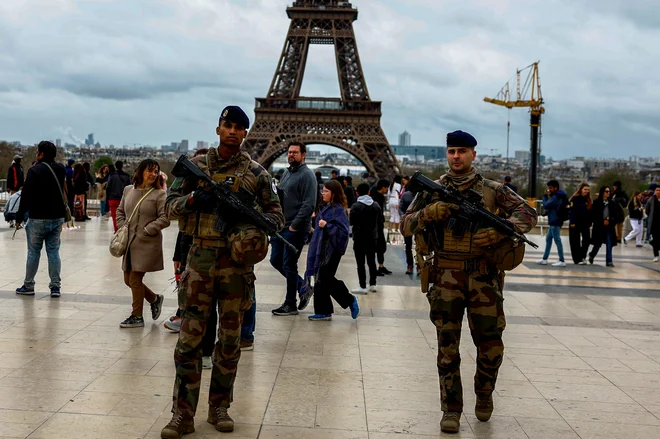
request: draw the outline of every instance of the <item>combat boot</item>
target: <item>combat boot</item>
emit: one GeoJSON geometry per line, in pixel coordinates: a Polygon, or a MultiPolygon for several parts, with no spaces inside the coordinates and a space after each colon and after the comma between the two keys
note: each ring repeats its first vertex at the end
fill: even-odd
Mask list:
{"type": "Polygon", "coordinates": [[[475,414],[478,420],[483,422],[487,422],[491,417],[493,410],[493,401],[492,394],[488,396],[477,396],[477,399],[475,407],[475,414]]]}
{"type": "Polygon", "coordinates": [[[163,428],[161,432],[161,438],[166,439],[180,439],[185,434],[193,433],[195,431],[194,420],[192,417],[179,413],[175,413],[168,425],[163,428]]]}
{"type": "Polygon", "coordinates": [[[207,422],[215,426],[216,430],[222,432],[232,432],[234,429],[234,422],[232,418],[228,415],[228,409],[224,407],[219,407],[209,406],[209,410],[208,415],[207,422]]]}
{"type": "Polygon", "coordinates": [[[460,426],[460,420],[461,414],[457,412],[444,412],[442,419],[440,424],[442,432],[451,433],[458,433],[460,426]]]}

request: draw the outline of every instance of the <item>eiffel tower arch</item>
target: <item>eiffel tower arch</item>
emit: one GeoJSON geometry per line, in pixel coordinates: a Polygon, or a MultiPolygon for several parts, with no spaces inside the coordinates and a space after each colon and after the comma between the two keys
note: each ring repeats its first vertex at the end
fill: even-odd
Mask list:
{"type": "Polygon", "coordinates": [[[287,9],[290,25],[282,53],[269,90],[267,98],[256,98],[255,120],[243,146],[253,158],[267,168],[287,150],[289,142],[296,140],[306,144],[318,143],[337,147],[355,156],[369,171],[373,171],[380,177],[391,177],[400,171],[393,151],[381,127],[381,103],[370,99],[359,56],[353,25],[358,17],[358,12],[348,1],[330,0],[297,0],[287,9]],[[340,84],[341,98],[303,97],[300,94],[310,44],[334,45],[336,62],[340,84]]]}

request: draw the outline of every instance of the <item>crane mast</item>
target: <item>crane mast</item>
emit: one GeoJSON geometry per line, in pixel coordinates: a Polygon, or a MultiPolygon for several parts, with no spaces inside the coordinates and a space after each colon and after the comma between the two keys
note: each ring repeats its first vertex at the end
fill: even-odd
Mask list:
{"type": "Polygon", "coordinates": [[[485,97],[483,101],[496,105],[506,107],[507,109],[518,108],[530,108],[530,161],[529,186],[529,198],[536,198],[537,194],[537,181],[538,169],[541,116],[545,111],[543,104],[538,66],[540,61],[538,61],[522,69],[516,71],[516,93],[515,100],[511,99],[510,85],[508,81],[494,98],[485,97]],[[521,82],[521,73],[527,72],[527,76],[524,83],[521,82]]]}

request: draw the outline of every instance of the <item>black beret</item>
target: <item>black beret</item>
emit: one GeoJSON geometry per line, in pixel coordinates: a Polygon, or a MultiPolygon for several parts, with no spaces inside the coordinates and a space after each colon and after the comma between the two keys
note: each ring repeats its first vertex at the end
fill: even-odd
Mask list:
{"type": "Polygon", "coordinates": [[[468,147],[473,148],[477,146],[477,141],[471,134],[458,130],[447,134],[446,140],[447,146],[460,147],[468,147]]]}
{"type": "Polygon", "coordinates": [[[249,129],[250,123],[249,117],[247,115],[240,107],[236,106],[227,106],[221,113],[220,121],[225,120],[234,123],[242,124],[246,129],[249,129]]]}

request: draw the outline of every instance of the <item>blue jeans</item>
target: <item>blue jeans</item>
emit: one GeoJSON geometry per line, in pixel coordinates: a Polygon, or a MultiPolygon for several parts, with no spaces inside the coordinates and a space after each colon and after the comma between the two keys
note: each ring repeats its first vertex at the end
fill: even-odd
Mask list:
{"type": "Polygon", "coordinates": [[[291,232],[288,227],[280,232],[281,236],[293,245],[298,251],[295,253],[283,244],[278,238],[271,238],[271,251],[270,262],[273,267],[285,277],[287,286],[285,304],[295,307],[297,302],[297,294],[300,288],[303,284],[303,280],[298,273],[298,261],[302,249],[304,245],[307,232],[291,232]]]}
{"type": "Polygon", "coordinates": [[[559,260],[564,263],[563,245],[561,239],[561,226],[549,226],[548,231],[546,235],[546,246],[543,258],[544,260],[548,259],[552,245],[553,239],[556,244],[558,252],[559,260]]]}
{"type": "Polygon", "coordinates": [[[105,200],[101,200],[100,203],[100,216],[103,217],[105,216],[106,212],[106,202],[105,200]]]}
{"type": "Polygon", "coordinates": [[[50,280],[49,288],[61,288],[61,262],[59,254],[61,232],[64,218],[51,220],[39,219],[29,219],[26,226],[27,244],[28,250],[24,285],[29,288],[34,288],[35,283],[34,279],[38,270],[41,252],[44,243],[45,241],[48,261],[48,268],[50,280]]]}
{"type": "Polygon", "coordinates": [[[241,341],[254,342],[254,332],[256,325],[256,294],[255,296],[255,300],[251,308],[247,311],[244,314],[241,330],[241,341]]]}

